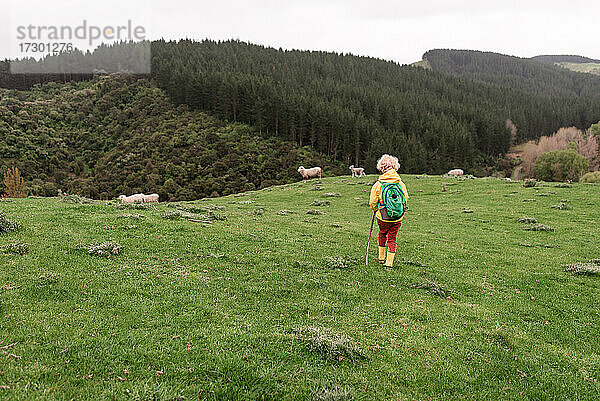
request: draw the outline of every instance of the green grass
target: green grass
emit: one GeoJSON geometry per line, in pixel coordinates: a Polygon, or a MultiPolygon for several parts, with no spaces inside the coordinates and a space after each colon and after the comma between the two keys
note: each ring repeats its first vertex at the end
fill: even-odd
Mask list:
{"type": "Polygon", "coordinates": [[[174,205],[128,211],[104,203],[70,204],[54,199],[31,199],[0,203],[0,211],[23,224],[21,230],[0,235],[0,246],[26,242],[30,251],[23,255],[0,252],[0,348],[0,399],[110,399],[139,400],[218,399],[495,400],[597,400],[600,396],[600,276],[566,273],[564,265],[599,259],[600,185],[575,184],[570,188],[547,186],[530,188],[496,179],[454,180],[448,178],[406,176],[410,208],[400,231],[395,267],[387,271],[377,263],[376,231],[373,238],[369,267],[364,267],[364,252],[372,214],[366,205],[373,176],[361,179],[332,177],[322,180],[323,191],[315,191],[313,182],[293,184],[235,196],[179,204],[185,218],[198,213],[210,220],[212,211],[228,218],[210,224],[162,218],[174,205]],[[123,247],[115,257],[89,256],[86,246],[111,241],[123,247]],[[518,220],[525,215],[553,228],[553,232],[526,231],[518,220]],[[331,202],[319,207],[325,215],[310,215],[315,199],[331,202]],[[564,199],[569,199],[569,211],[551,208],[564,199]],[[343,258],[346,267],[336,268],[331,257],[343,258]],[[442,183],[456,182],[442,193],[442,183]],[[341,193],[341,197],[323,197],[324,193],[341,193]]]}

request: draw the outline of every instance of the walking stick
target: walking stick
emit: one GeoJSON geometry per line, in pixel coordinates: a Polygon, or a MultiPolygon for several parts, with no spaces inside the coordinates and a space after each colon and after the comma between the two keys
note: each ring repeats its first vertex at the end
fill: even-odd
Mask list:
{"type": "Polygon", "coordinates": [[[375,218],[376,214],[376,211],[374,211],[371,223],[370,231],[368,240],[367,244],[366,257],[366,266],[368,266],[369,248],[372,234],[374,223],[375,218]]]}

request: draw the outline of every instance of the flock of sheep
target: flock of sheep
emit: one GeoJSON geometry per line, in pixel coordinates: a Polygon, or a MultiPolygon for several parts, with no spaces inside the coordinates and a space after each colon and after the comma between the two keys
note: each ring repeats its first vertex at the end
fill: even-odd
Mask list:
{"type": "MultiPolygon", "coordinates": [[[[159,194],[153,194],[149,195],[141,194],[135,194],[130,196],[120,195],[119,198],[123,203],[159,203],[159,194]]],[[[298,171],[305,181],[314,178],[322,179],[322,171],[321,167],[315,167],[307,169],[302,166],[299,166],[298,171]]],[[[349,168],[353,177],[359,177],[366,176],[364,168],[356,167],[352,164],[349,168]]],[[[463,176],[464,172],[460,169],[453,169],[448,172],[447,175],[459,176],[463,176]]]]}

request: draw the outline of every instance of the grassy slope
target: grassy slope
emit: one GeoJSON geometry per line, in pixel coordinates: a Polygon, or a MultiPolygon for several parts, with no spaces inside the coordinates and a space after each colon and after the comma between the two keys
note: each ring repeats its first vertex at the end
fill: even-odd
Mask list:
{"type": "Polygon", "coordinates": [[[600,63],[573,63],[563,62],[561,63],[557,63],[557,65],[561,66],[570,70],[578,72],[589,73],[597,75],[600,75],[600,63]]]}
{"type": "Polygon", "coordinates": [[[167,205],[142,212],[147,218],[138,222],[117,217],[125,212],[104,204],[78,205],[35,199],[0,204],[0,210],[25,224],[20,232],[0,235],[0,246],[16,240],[30,242],[31,252],[27,256],[0,255],[2,346],[18,343],[0,354],[0,385],[9,386],[0,396],[9,399],[174,399],[181,394],[189,399],[310,399],[316,389],[337,384],[350,388],[358,399],[598,399],[600,392],[600,344],[598,340],[600,283],[598,277],[574,277],[562,271],[561,264],[598,258],[599,186],[576,184],[571,188],[528,188],[498,180],[457,181],[443,193],[440,186],[449,179],[405,177],[411,196],[410,209],[400,233],[396,267],[390,272],[377,265],[374,245],[369,267],[362,265],[371,212],[364,205],[373,176],[360,180],[324,178],[324,191],[313,191],[313,184],[296,184],[202,202],[226,206],[227,221],[205,226],[183,220],[163,220],[160,214],[173,209],[167,205]],[[328,328],[354,337],[369,356],[365,361],[332,361],[312,351],[289,330],[306,326],[328,328]],[[126,247],[115,259],[94,258],[76,249],[76,244],[103,241],[113,238],[126,247]],[[323,216],[305,215],[312,201],[333,190],[343,197],[332,199],[323,216]],[[327,269],[322,259],[337,254],[355,257],[360,263],[345,270],[327,269]],[[430,280],[437,281],[453,292],[448,300],[410,286],[430,280]],[[527,232],[514,219],[525,215],[556,228],[556,232],[527,232]],[[568,198],[574,210],[554,210],[550,206],[568,198]],[[298,213],[285,216],[276,213],[285,208],[298,213]],[[263,216],[253,212],[263,206],[263,216]],[[137,229],[123,230],[132,223],[137,229]]]}

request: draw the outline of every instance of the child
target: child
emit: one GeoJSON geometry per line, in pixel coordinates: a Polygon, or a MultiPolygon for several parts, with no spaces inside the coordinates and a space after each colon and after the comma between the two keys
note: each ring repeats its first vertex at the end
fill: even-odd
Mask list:
{"type": "Polygon", "coordinates": [[[402,223],[402,217],[398,218],[391,218],[387,212],[383,199],[382,190],[385,183],[398,183],[400,187],[392,186],[402,190],[404,197],[404,201],[408,199],[408,194],[405,186],[397,172],[399,168],[398,158],[385,154],[377,161],[377,168],[382,174],[377,182],[373,185],[370,196],[370,208],[375,211],[379,228],[379,255],[378,259],[379,263],[384,264],[387,268],[392,268],[396,249],[396,239],[398,231],[402,223]],[[387,244],[387,259],[386,256],[386,242],[387,244]]]}

